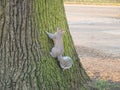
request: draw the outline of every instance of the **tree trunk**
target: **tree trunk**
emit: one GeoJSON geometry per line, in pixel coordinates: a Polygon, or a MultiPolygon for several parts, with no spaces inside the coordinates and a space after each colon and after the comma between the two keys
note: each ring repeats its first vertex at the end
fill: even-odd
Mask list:
{"type": "Polygon", "coordinates": [[[79,59],[74,47],[74,45],[69,31],[64,9],[63,2],[62,0],[0,0],[0,90],[81,90],[81,88],[85,88],[87,87],[83,85],[89,80],[89,78],[82,67],[83,66],[79,63],[79,59]],[[53,46],[53,42],[47,36],[45,31],[51,32],[53,33],[55,32],[57,27],[61,27],[65,32],[64,39],[64,48],[65,50],[64,55],[72,57],[74,65],[69,69],[64,71],[60,68],[59,63],[56,59],[52,58],[49,53],[51,49],[53,46]]]}

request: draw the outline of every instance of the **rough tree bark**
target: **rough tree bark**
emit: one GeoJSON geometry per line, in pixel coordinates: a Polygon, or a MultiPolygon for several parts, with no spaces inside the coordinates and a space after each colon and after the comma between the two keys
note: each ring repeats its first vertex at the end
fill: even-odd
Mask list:
{"type": "Polygon", "coordinates": [[[79,90],[86,87],[84,84],[89,80],[89,78],[82,67],[83,66],[79,63],[79,59],[75,50],[73,42],[71,37],[70,34],[67,23],[64,9],[63,2],[62,0],[0,0],[0,90],[79,90]],[[65,52],[64,54],[68,56],[72,57],[74,63],[72,67],[68,70],[63,71],[60,67],[58,61],[51,57],[49,53],[51,48],[53,47],[53,42],[47,36],[45,32],[46,31],[51,32],[55,32],[58,26],[62,28],[62,29],[66,31],[64,37],[65,52]]]}

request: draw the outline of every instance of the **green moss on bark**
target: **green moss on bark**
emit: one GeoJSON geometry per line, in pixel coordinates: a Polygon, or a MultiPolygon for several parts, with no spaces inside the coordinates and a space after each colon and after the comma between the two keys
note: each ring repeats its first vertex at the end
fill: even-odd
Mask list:
{"type": "Polygon", "coordinates": [[[41,35],[39,37],[42,44],[44,55],[40,56],[42,57],[38,66],[37,74],[37,78],[39,85],[40,88],[44,88],[48,90],[69,90],[67,89],[74,90],[79,90],[89,79],[87,75],[82,67],[83,66],[79,63],[79,59],[75,49],[74,46],[69,30],[66,18],[64,7],[63,5],[64,5],[62,0],[54,0],[50,1],[42,0],[38,0],[34,3],[35,9],[35,16],[39,18],[36,18],[36,23],[38,23],[39,29],[39,31],[41,35]],[[54,33],[55,32],[57,27],[61,27],[65,32],[64,37],[64,48],[65,50],[64,55],[66,56],[70,56],[73,60],[74,64],[73,65],[70,69],[64,71],[60,68],[59,63],[57,60],[57,59],[52,58],[49,53],[52,47],[53,47],[53,43],[51,39],[48,38],[45,32],[46,31],[54,33]]]}

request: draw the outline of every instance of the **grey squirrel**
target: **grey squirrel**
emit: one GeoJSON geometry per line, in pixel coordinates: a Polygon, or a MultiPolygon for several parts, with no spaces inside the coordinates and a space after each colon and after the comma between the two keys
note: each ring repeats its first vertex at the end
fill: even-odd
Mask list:
{"type": "Polygon", "coordinates": [[[47,32],[46,32],[50,39],[51,38],[52,39],[54,43],[54,47],[51,49],[50,55],[55,58],[57,58],[60,63],[60,65],[63,70],[68,69],[72,66],[73,62],[71,58],[68,56],[63,56],[64,51],[63,38],[62,39],[64,32],[64,31],[59,28],[57,28],[57,32],[54,33],[54,34],[47,32]]]}

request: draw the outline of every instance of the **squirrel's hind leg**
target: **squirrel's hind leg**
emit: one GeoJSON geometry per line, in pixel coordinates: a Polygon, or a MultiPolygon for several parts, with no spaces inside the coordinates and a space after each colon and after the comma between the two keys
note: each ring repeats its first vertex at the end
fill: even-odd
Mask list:
{"type": "Polygon", "coordinates": [[[50,55],[55,58],[57,57],[51,52],[50,51],[50,55]]]}

